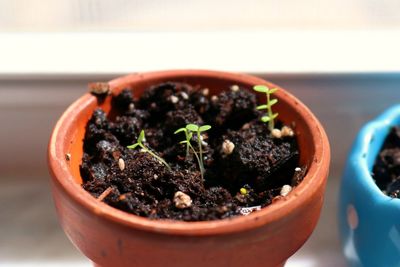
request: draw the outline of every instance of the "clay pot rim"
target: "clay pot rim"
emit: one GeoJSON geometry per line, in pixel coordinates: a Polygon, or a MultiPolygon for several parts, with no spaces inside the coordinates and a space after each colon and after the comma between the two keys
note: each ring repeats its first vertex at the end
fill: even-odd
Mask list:
{"type": "MultiPolygon", "coordinates": [[[[65,152],[62,148],[63,141],[66,137],[66,130],[82,109],[97,99],[92,94],[87,93],[71,104],[58,121],[51,135],[48,150],[48,157],[49,167],[53,181],[59,185],[66,195],[90,212],[107,220],[139,230],[144,230],[159,234],[194,236],[229,234],[254,229],[264,225],[276,222],[289,215],[306,202],[314,195],[316,190],[321,189],[325,179],[324,169],[328,170],[330,158],[330,148],[327,136],[319,121],[303,103],[283,89],[277,92],[278,98],[286,98],[302,116],[312,131],[316,152],[311,162],[307,173],[303,180],[289,195],[262,209],[249,215],[213,221],[187,222],[167,220],[152,220],[125,212],[112,207],[94,198],[78,184],[74,180],[65,159],[65,152]]],[[[205,70],[170,70],[131,74],[109,81],[111,88],[119,87],[117,85],[131,80],[147,78],[161,77],[165,80],[178,77],[186,77],[190,76],[220,78],[234,80],[240,83],[265,84],[281,88],[260,78],[243,74],[205,70]]]]}

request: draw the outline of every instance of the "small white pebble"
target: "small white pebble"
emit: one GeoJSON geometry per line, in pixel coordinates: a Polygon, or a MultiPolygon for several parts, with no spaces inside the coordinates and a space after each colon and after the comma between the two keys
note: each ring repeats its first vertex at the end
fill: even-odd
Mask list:
{"type": "Polygon", "coordinates": [[[301,168],[300,167],[296,167],[295,170],[296,172],[300,172],[301,170],[301,168]]]}
{"type": "Polygon", "coordinates": [[[128,111],[132,111],[136,108],[135,107],[134,103],[130,103],[128,109],[130,110],[128,111]]]}
{"type": "Polygon", "coordinates": [[[224,140],[223,144],[222,145],[222,152],[227,155],[231,154],[233,151],[235,147],[234,143],[233,143],[229,140],[224,140]]]}
{"type": "Polygon", "coordinates": [[[154,174],[153,177],[156,181],[158,179],[158,175],[156,174],[154,174]]]}
{"type": "Polygon", "coordinates": [[[89,87],[90,92],[94,94],[99,95],[105,94],[109,92],[110,88],[109,84],[106,82],[96,82],[92,83],[89,83],[88,87],[89,87]]]}
{"type": "Polygon", "coordinates": [[[140,152],[145,153],[147,152],[147,150],[142,148],[141,147],[140,152]]]}
{"type": "Polygon", "coordinates": [[[65,157],[67,161],[70,161],[71,159],[71,155],[72,154],[69,153],[65,154],[65,157]]]}
{"type": "Polygon", "coordinates": [[[271,132],[272,137],[277,138],[281,138],[282,136],[281,130],[277,129],[273,129],[271,132]]]}
{"type": "Polygon", "coordinates": [[[174,95],[171,95],[170,97],[170,101],[174,104],[178,103],[179,99],[179,98],[174,95]]]}
{"type": "Polygon", "coordinates": [[[282,196],[286,196],[292,191],[292,187],[289,185],[285,185],[281,188],[280,195],[282,196]]]}
{"type": "Polygon", "coordinates": [[[208,146],[208,143],[204,141],[201,141],[203,146],[208,146]]]}
{"type": "Polygon", "coordinates": [[[122,172],[125,168],[125,163],[123,159],[121,158],[119,158],[118,163],[119,168],[122,172]]]}
{"type": "Polygon", "coordinates": [[[238,85],[233,85],[229,88],[234,92],[240,91],[238,90],[240,89],[238,85]]]}
{"type": "Polygon", "coordinates": [[[210,89],[206,88],[202,90],[202,93],[204,96],[208,96],[209,94],[209,90],[210,89]]]}
{"type": "Polygon", "coordinates": [[[211,97],[211,101],[215,102],[218,101],[218,96],[214,95],[211,97]]]}
{"type": "Polygon", "coordinates": [[[186,100],[190,98],[189,97],[187,93],[185,92],[181,92],[181,94],[182,98],[186,100]]]}
{"type": "Polygon", "coordinates": [[[291,128],[287,126],[283,126],[281,130],[281,133],[283,137],[292,137],[294,136],[294,132],[291,128]]]}
{"type": "Polygon", "coordinates": [[[186,194],[180,191],[177,191],[174,195],[174,196],[173,200],[176,208],[181,209],[187,208],[191,206],[192,204],[192,200],[189,195],[186,194]]]}

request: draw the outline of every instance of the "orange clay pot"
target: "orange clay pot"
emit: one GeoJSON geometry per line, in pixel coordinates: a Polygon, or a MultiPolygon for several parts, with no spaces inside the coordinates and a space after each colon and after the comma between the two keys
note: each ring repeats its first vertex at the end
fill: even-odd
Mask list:
{"type": "MultiPolygon", "coordinates": [[[[95,108],[100,107],[110,113],[110,95],[99,105],[97,99],[89,93],[84,95],[70,106],[56,124],[50,140],[48,152],[48,162],[52,180],[52,190],[59,219],[65,232],[74,245],[98,266],[109,267],[117,267],[133,266],[139,267],[172,266],[176,267],[221,266],[283,266],[287,259],[298,250],[309,237],[316,225],[320,214],[328,172],[330,159],[330,148],[326,134],[320,123],[306,106],[282,88],[275,94],[279,101],[275,108],[279,114],[279,119],[288,124],[294,122],[300,151],[300,165],[308,165],[308,171],[302,182],[289,195],[262,209],[247,216],[241,216],[217,221],[203,222],[189,222],[158,220],[151,220],[126,213],[101,202],[80,187],[82,182],[79,171],[82,155],[83,140],[86,124],[95,108]],[[70,161],[65,158],[67,153],[71,155],[70,161]]],[[[210,89],[211,95],[219,93],[234,84],[251,88],[257,84],[275,85],[253,76],[213,71],[179,70],[133,74],[110,81],[112,94],[117,94],[124,88],[131,88],[138,98],[146,87],[165,81],[176,81],[199,84],[210,89]]]]}

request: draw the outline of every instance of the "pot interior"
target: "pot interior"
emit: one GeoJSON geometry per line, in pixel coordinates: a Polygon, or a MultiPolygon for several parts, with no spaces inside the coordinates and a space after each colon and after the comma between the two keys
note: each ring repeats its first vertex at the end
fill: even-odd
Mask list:
{"type": "MultiPolygon", "coordinates": [[[[220,75],[213,76],[202,74],[195,75],[195,73],[188,75],[183,72],[180,74],[168,74],[164,75],[144,74],[131,75],[111,81],[112,95],[118,94],[122,89],[127,88],[132,90],[135,97],[139,97],[145,89],[156,84],[168,81],[185,82],[194,85],[198,84],[205,88],[209,88],[210,95],[217,94],[224,90],[229,90],[230,86],[235,84],[252,91],[253,86],[261,83],[276,87],[276,86],[258,78],[239,74],[235,75],[220,75]]],[[[274,107],[279,114],[279,120],[288,125],[291,125],[295,130],[300,152],[300,166],[310,166],[312,160],[316,161],[315,156],[316,146],[322,145],[321,140],[314,140],[318,135],[312,133],[313,130],[319,130],[315,125],[311,125],[315,119],[304,105],[284,90],[278,90],[274,97],[278,98],[278,103],[274,107]]],[[[94,110],[98,107],[102,108],[112,119],[115,115],[111,109],[111,95],[107,96],[103,101],[98,101],[94,96],[86,95],[85,101],[78,101],[73,104],[67,112],[71,110],[74,118],[69,121],[70,125],[65,125],[64,129],[68,131],[65,135],[64,144],[65,154],[69,153],[71,156],[69,167],[75,181],[80,184],[82,183],[79,168],[81,162],[83,151],[83,140],[85,132],[85,127],[94,110]]],[[[259,102],[265,102],[265,96],[257,93],[259,102]]]]}

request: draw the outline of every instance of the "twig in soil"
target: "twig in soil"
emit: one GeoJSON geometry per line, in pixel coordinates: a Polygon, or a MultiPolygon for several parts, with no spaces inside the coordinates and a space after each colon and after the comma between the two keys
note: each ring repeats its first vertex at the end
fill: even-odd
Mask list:
{"type": "Polygon", "coordinates": [[[89,83],[88,86],[89,89],[92,94],[98,95],[102,95],[108,93],[110,90],[110,85],[106,82],[95,82],[93,83],[89,83]]]}
{"type": "Polygon", "coordinates": [[[180,132],[184,132],[186,140],[184,140],[179,143],[184,144],[186,144],[186,158],[188,158],[189,154],[189,149],[191,149],[196,158],[198,162],[202,180],[204,180],[204,174],[205,170],[203,160],[203,155],[202,144],[201,133],[209,130],[211,127],[210,125],[206,125],[200,126],[193,124],[188,124],[185,128],[181,128],[175,131],[174,133],[176,134],[180,132]],[[193,136],[193,132],[194,133],[196,134],[197,144],[198,142],[199,155],[196,151],[190,142],[193,136]]]}
{"type": "Polygon", "coordinates": [[[144,130],[142,130],[139,135],[138,140],[137,138],[137,143],[133,144],[134,145],[127,146],[127,148],[132,149],[139,147],[144,151],[142,152],[148,153],[156,159],[161,163],[165,165],[170,171],[171,169],[171,168],[166,161],[157,155],[148,148],[143,144],[143,140],[145,140],[145,134],[144,130]]]}
{"type": "Polygon", "coordinates": [[[262,110],[266,109],[267,113],[263,116],[262,115],[261,120],[265,123],[269,122],[268,123],[268,127],[271,133],[274,129],[274,120],[278,117],[279,113],[273,113],[272,108],[272,106],[276,104],[279,101],[276,99],[271,99],[271,95],[276,92],[279,88],[273,88],[271,89],[264,85],[257,85],[253,87],[253,91],[254,90],[261,93],[265,93],[266,97],[267,103],[259,106],[257,106],[257,110],[262,110]]]}
{"type": "Polygon", "coordinates": [[[111,193],[113,189],[112,187],[108,187],[105,191],[102,191],[104,192],[100,194],[97,199],[100,201],[102,201],[111,193]]]}

